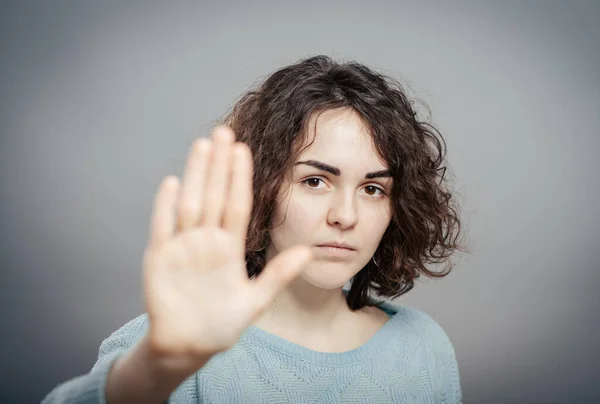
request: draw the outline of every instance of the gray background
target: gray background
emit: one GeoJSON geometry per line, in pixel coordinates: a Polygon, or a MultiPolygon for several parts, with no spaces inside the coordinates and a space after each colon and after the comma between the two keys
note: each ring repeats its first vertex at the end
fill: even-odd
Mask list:
{"type": "Polygon", "coordinates": [[[168,174],[181,175],[190,142],[204,134],[248,87],[285,64],[319,53],[361,61],[401,80],[415,97],[431,106],[433,120],[448,141],[448,156],[473,255],[457,255],[457,269],[444,280],[421,282],[398,302],[425,310],[443,326],[455,345],[466,403],[579,403],[600,401],[600,373],[599,276],[598,240],[600,191],[596,158],[599,147],[600,56],[598,51],[600,7],[598,2],[503,1],[437,3],[367,2],[310,2],[186,3],[41,1],[37,2],[3,2],[0,11],[0,144],[2,199],[0,214],[1,402],[37,402],[57,384],[88,371],[95,362],[101,340],[142,311],[140,260],[146,241],[152,198],[161,179],[168,174]]]}

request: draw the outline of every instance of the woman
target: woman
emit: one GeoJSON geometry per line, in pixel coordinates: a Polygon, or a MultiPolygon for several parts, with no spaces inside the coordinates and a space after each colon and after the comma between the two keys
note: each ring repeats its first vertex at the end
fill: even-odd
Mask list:
{"type": "Polygon", "coordinates": [[[122,326],[101,344],[98,360],[90,373],[62,384],[49,393],[44,402],[134,403],[168,402],[211,403],[383,402],[418,403],[461,402],[461,393],[457,363],[451,342],[438,324],[422,311],[371,298],[370,291],[391,299],[409,291],[418,276],[443,277],[451,270],[449,262],[443,272],[431,272],[424,264],[445,262],[459,246],[460,221],[443,177],[444,140],[433,126],[420,121],[399,84],[358,63],[338,63],[322,55],[290,65],[270,75],[260,87],[243,96],[208,139],[198,139],[192,146],[181,183],[171,175],[162,182],[155,198],[149,241],[142,264],[146,313],[122,326]]]}

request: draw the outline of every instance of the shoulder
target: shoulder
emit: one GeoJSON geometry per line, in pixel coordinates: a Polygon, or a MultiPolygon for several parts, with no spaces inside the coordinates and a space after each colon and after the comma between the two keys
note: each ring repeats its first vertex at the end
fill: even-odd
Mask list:
{"type": "Polygon", "coordinates": [[[390,311],[394,313],[391,321],[395,321],[393,345],[398,352],[404,354],[409,363],[426,364],[431,380],[431,388],[435,397],[434,402],[447,403],[462,403],[462,397],[459,368],[453,345],[448,335],[438,322],[426,313],[418,309],[393,303],[385,303],[390,311]]]}
{"type": "Polygon", "coordinates": [[[92,369],[92,372],[99,371],[107,371],[112,361],[136,344],[146,332],[148,328],[148,316],[144,313],[127,322],[112,333],[102,341],[98,350],[98,358],[92,369]]]}
{"type": "Polygon", "coordinates": [[[99,349],[100,356],[119,348],[127,348],[131,346],[145,334],[148,329],[149,322],[147,313],[144,313],[129,321],[114,331],[105,339],[103,341],[99,349]]]}
{"type": "Polygon", "coordinates": [[[388,314],[392,315],[392,319],[396,324],[396,328],[403,339],[407,338],[421,345],[425,345],[429,348],[440,353],[454,355],[454,349],[449,337],[446,332],[437,321],[433,319],[430,315],[419,309],[412,307],[401,305],[394,302],[384,302],[381,306],[388,314]]]}
{"type": "Polygon", "coordinates": [[[126,334],[143,334],[147,331],[149,323],[147,312],[140,315],[130,320],[119,328],[116,331],[112,332],[111,336],[126,334]]]}

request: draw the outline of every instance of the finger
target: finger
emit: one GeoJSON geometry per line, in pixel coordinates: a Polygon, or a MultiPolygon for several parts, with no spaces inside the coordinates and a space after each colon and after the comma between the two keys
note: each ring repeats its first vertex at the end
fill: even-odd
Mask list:
{"type": "Polygon", "coordinates": [[[237,237],[239,241],[238,246],[238,253],[243,253],[245,249],[248,226],[252,209],[253,199],[252,185],[253,177],[253,173],[252,154],[250,148],[245,143],[235,143],[232,155],[232,175],[229,191],[229,195],[225,209],[223,227],[237,237]]]}
{"type": "Polygon", "coordinates": [[[257,278],[252,281],[252,296],[251,303],[256,313],[260,314],[269,306],[280,291],[284,289],[305,270],[306,266],[313,260],[313,254],[309,247],[303,246],[296,246],[282,252],[272,259],[258,276],[257,278]]]}
{"type": "Polygon", "coordinates": [[[184,231],[197,225],[202,211],[203,193],[205,189],[206,180],[212,146],[210,140],[205,138],[194,141],[190,151],[181,185],[181,189],[177,207],[178,217],[178,230],[184,231]]]}
{"type": "Polygon", "coordinates": [[[175,206],[178,194],[179,186],[179,181],[177,177],[173,176],[167,176],[161,183],[158,191],[155,197],[154,205],[151,219],[150,232],[149,247],[153,249],[158,247],[173,236],[175,223],[175,206]]]}
{"type": "Polygon", "coordinates": [[[224,202],[228,188],[230,169],[230,151],[234,139],[234,135],[231,129],[225,126],[219,126],[213,131],[214,145],[215,149],[211,160],[208,177],[207,186],[203,193],[205,210],[202,213],[201,224],[211,226],[220,226],[221,224],[224,207],[224,202]]]}

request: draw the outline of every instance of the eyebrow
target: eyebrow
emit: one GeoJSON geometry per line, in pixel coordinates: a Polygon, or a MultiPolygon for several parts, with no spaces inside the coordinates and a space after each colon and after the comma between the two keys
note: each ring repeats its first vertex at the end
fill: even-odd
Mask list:
{"type": "MultiPolygon", "coordinates": [[[[311,166],[320,170],[326,171],[336,176],[340,176],[342,171],[338,168],[332,166],[325,163],[314,160],[308,160],[306,161],[301,161],[296,163],[295,166],[302,164],[306,165],[311,166]]],[[[392,177],[390,170],[382,170],[380,171],[370,172],[365,175],[365,179],[369,179],[387,177],[392,177]]]]}

